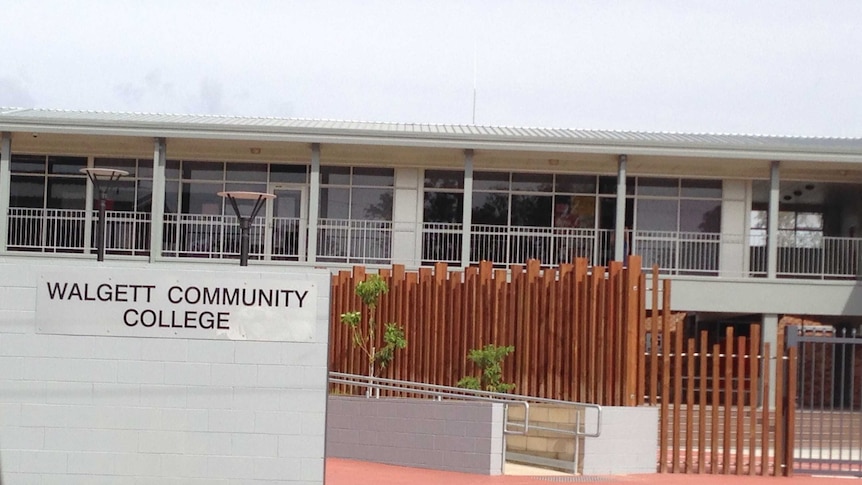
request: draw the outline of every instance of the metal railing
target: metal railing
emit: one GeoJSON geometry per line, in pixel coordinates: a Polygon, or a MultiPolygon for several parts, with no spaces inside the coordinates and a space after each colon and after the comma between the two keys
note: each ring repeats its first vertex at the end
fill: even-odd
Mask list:
{"type": "Polygon", "coordinates": [[[665,231],[632,231],[631,236],[631,253],[642,256],[644,267],[650,267],[657,263],[661,271],[672,274],[717,275],[721,269],[719,265],[722,240],[722,235],[717,233],[677,232],[665,231]]]}
{"type": "MultiPolygon", "coordinates": [[[[613,257],[612,230],[489,225],[476,224],[471,226],[470,255],[470,263],[477,263],[484,260],[503,266],[514,264],[522,264],[529,259],[537,259],[546,264],[557,264],[572,261],[576,258],[587,258],[592,264],[603,265],[613,257]]],[[[459,223],[424,223],[422,229],[422,261],[440,261],[456,264],[461,264],[462,229],[463,225],[459,223]]]]}
{"type": "MultiPolygon", "coordinates": [[[[761,238],[755,244],[745,235],[711,233],[637,230],[626,232],[625,251],[642,256],[645,268],[657,264],[662,273],[676,275],[746,277],[764,277],[767,272],[767,247],[761,238]]],[[[262,259],[305,261],[307,251],[315,250],[320,262],[356,264],[392,264],[392,221],[320,219],[317,248],[306,248],[307,228],[305,221],[295,218],[272,218],[271,240],[267,241],[266,219],[258,217],[251,228],[251,258],[262,259]]],[[[548,264],[570,262],[575,258],[585,258],[593,265],[604,265],[614,259],[614,230],[592,229],[473,225],[469,243],[470,265],[486,260],[504,268],[533,258],[548,264]]],[[[95,225],[98,218],[95,211],[88,216],[85,210],[28,208],[12,207],[8,213],[7,247],[12,251],[51,253],[86,253],[94,248],[95,225]]],[[[163,233],[163,257],[236,258],[239,253],[240,233],[236,217],[192,214],[165,214],[163,233]]],[[[778,277],[824,279],[858,279],[862,270],[862,238],[822,236],[808,243],[810,247],[777,247],[777,273],[778,277]]],[[[149,255],[151,214],[143,212],[107,211],[106,216],[106,251],[114,254],[149,255]]],[[[422,223],[421,256],[423,263],[443,262],[462,266],[463,225],[459,223],[422,223]]]]}
{"type": "Polygon", "coordinates": [[[565,469],[574,473],[579,471],[580,446],[583,439],[600,436],[602,423],[602,409],[600,405],[477,390],[353,374],[329,372],[329,385],[340,385],[359,388],[365,392],[366,397],[380,397],[380,391],[390,391],[397,395],[422,396],[439,400],[458,400],[491,402],[504,404],[504,435],[528,435],[532,431],[572,438],[574,442],[574,456],[571,462],[525,453],[508,453],[509,458],[519,462],[565,469]],[[553,426],[546,422],[541,425],[531,424],[530,411],[532,404],[544,404],[556,406],[574,411],[575,422],[565,426],[553,426]],[[524,409],[523,421],[510,421],[509,405],[516,405],[524,409]],[[588,423],[594,423],[594,426],[588,428],[588,423]]]}
{"type": "Polygon", "coordinates": [[[319,219],[318,224],[318,234],[317,255],[318,261],[366,264],[389,264],[393,261],[391,255],[392,221],[358,220],[336,219],[319,219]]]}
{"type": "MultiPolygon", "coordinates": [[[[95,248],[95,229],[98,219],[97,211],[93,211],[89,220],[91,242],[86,244],[88,218],[86,210],[26,208],[13,207],[9,209],[9,232],[7,241],[9,250],[18,251],[81,253],[95,248]]],[[[150,213],[121,211],[107,211],[105,222],[106,251],[113,254],[145,255],[149,253],[151,218],[150,213]]]]}

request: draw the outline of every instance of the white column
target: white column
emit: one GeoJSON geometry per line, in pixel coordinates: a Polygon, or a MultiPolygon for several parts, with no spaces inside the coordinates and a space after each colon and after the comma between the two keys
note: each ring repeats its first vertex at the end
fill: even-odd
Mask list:
{"type": "Polygon", "coordinates": [[[625,244],[626,190],[627,155],[619,155],[618,162],[616,205],[615,226],[614,239],[615,243],[614,248],[614,260],[619,261],[624,261],[626,256],[625,251],[625,244]]]}
{"type": "Polygon", "coordinates": [[[308,218],[307,256],[305,257],[310,264],[316,262],[316,255],[317,249],[319,209],[320,197],[320,167],[321,149],[319,143],[312,143],[312,154],[310,172],[309,205],[308,218]]]}
{"type": "Polygon", "coordinates": [[[151,205],[150,252],[150,262],[154,262],[161,257],[163,248],[163,239],[165,219],[164,215],[166,180],[166,142],[165,138],[154,138],[153,170],[152,191],[151,205]]]}
{"type": "MultiPolygon", "coordinates": [[[[93,253],[98,245],[91,244],[91,241],[96,241],[93,235],[94,225],[94,221],[98,220],[98,215],[94,216],[94,196],[96,193],[93,182],[88,176],[85,190],[84,225],[84,246],[83,250],[84,254],[89,254],[93,253]]],[[[94,156],[89,156],[87,162],[86,166],[90,168],[94,167],[94,156]]]]}
{"type": "Polygon", "coordinates": [[[8,224],[10,199],[11,195],[11,133],[7,132],[3,132],[0,141],[0,254],[6,253],[7,249],[9,225],[8,224]]]}
{"type": "Polygon", "coordinates": [[[468,149],[464,151],[464,188],[462,224],[462,240],[461,263],[462,267],[466,267],[470,265],[471,230],[472,222],[472,199],[473,177],[473,161],[474,153],[472,149],[468,149]]]}
{"type": "Polygon", "coordinates": [[[719,256],[720,272],[721,277],[739,277],[748,273],[748,240],[746,236],[749,232],[750,220],[749,214],[750,208],[748,201],[748,182],[741,180],[724,180],[722,184],[720,258],[719,256]]]}
{"type": "Polygon", "coordinates": [[[775,278],[777,273],[777,246],[779,215],[779,188],[780,182],[779,169],[780,161],[774,161],[771,163],[770,178],[770,186],[768,216],[767,249],[767,278],[775,278]]]}
{"type": "Polygon", "coordinates": [[[391,252],[392,263],[404,264],[410,267],[418,267],[421,263],[421,216],[418,208],[421,204],[419,196],[421,183],[420,170],[416,168],[396,168],[393,207],[393,228],[391,252]]]}

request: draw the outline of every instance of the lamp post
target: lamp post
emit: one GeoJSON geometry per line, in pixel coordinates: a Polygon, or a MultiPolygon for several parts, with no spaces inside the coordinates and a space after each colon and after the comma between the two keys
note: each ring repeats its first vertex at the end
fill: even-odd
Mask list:
{"type": "Polygon", "coordinates": [[[247,266],[248,262],[250,241],[250,228],[252,223],[266,200],[274,199],[276,195],[268,193],[243,191],[223,191],[216,194],[228,199],[235,212],[239,222],[241,232],[240,261],[240,266],[247,266]],[[252,200],[256,200],[251,213],[248,217],[244,217],[241,213],[236,201],[237,199],[252,200]]]}
{"type": "Polygon", "coordinates": [[[113,168],[100,168],[92,167],[90,168],[83,168],[78,171],[86,174],[98,192],[99,202],[99,212],[97,226],[96,245],[97,243],[97,261],[104,261],[105,247],[105,234],[106,200],[108,184],[130,174],[127,171],[113,168]]]}

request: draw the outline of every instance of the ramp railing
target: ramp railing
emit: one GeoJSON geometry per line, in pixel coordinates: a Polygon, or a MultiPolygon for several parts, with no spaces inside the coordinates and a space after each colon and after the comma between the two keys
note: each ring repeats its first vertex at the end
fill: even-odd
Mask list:
{"type": "MultiPolygon", "coordinates": [[[[389,391],[392,397],[421,397],[439,400],[456,400],[500,403],[504,405],[504,436],[519,436],[526,443],[526,436],[570,440],[567,447],[570,452],[565,460],[539,450],[524,449],[504,451],[504,460],[560,469],[577,474],[581,469],[580,459],[584,438],[599,437],[602,423],[602,409],[600,405],[486,391],[345,373],[329,372],[329,384],[357,388],[369,398],[379,398],[382,391],[389,391]],[[569,417],[567,419],[550,420],[550,414],[569,417]],[[535,419],[538,414],[542,415],[542,419],[535,419]]],[[[512,447],[504,446],[504,450],[512,447]]]]}

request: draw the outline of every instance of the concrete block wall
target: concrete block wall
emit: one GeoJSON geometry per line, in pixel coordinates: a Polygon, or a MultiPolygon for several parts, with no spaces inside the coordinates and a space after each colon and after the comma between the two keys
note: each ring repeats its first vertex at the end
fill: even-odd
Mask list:
{"type": "Polygon", "coordinates": [[[369,399],[364,397],[330,396],[328,407],[326,448],[327,456],[363,460],[396,465],[483,474],[498,475],[502,473],[503,447],[503,405],[492,403],[424,400],[420,399],[369,399]]]}
{"type": "MultiPolygon", "coordinates": [[[[596,438],[584,438],[582,453],[583,475],[612,474],[655,473],[657,468],[658,420],[658,407],[602,407],[601,434],[596,438]]],[[[588,413],[587,420],[588,429],[593,429],[594,424],[589,422],[591,418],[588,413]]]]}
{"type": "MultiPolygon", "coordinates": [[[[651,473],[656,471],[658,415],[657,408],[638,407],[615,407],[603,406],[602,411],[600,436],[576,438],[549,431],[531,428],[526,436],[514,435],[506,436],[506,451],[554,460],[570,465],[574,462],[576,451],[581,473],[590,475],[599,474],[651,473]]],[[[532,404],[530,410],[530,426],[575,431],[576,422],[582,423],[581,429],[591,433],[597,429],[596,422],[597,415],[594,410],[587,411],[567,406],[532,404]]],[[[509,421],[519,422],[524,419],[524,409],[514,406],[509,409],[509,421]]]]}
{"type": "MultiPolygon", "coordinates": [[[[319,484],[323,482],[326,391],[329,276],[325,271],[277,269],[279,278],[314,281],[319,288],[314,342],[305,343],[37,334],[35,330],[36,283],[43,268],[85,271],[97,263],[93,261],[0,257],[0,464],[3,483],[78,484],[319,484]]],[[[251,279],[266,272],[232,265],[192,265],[160,263],[154,266],[179,272],[205,271],[235,277],[246,271],[251,279]]],[[[131,272],[143,267],[144,263],[104,262],[131,272]]]]}

